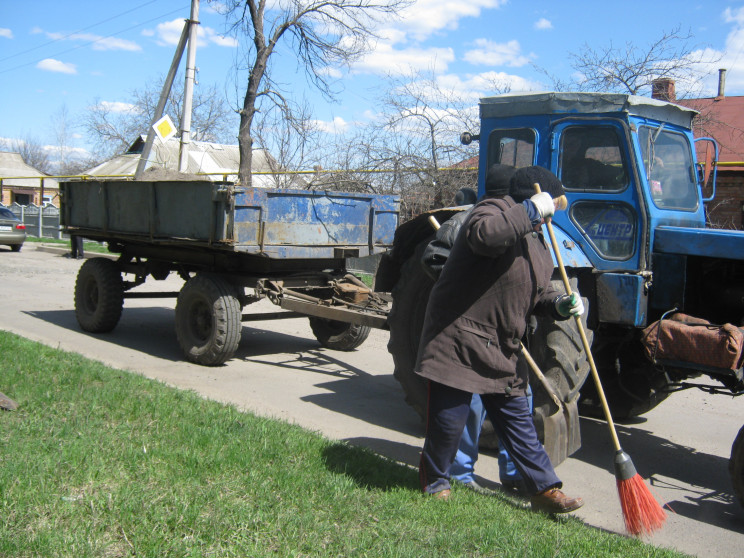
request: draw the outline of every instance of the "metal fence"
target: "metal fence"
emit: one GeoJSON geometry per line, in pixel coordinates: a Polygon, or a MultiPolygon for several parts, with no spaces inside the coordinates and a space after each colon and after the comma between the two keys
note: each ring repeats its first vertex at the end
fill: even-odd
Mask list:
{"type": "Polygon", "coordinates": [[[60,209],[51,204],[47,204],[40,206],[34,204],[28,205],[21,205],[17,203],[13,203],[9,206],[0,205],[7,208],[26,225],[26,231],[27,235],[41,238],[51,238],[60,239],[63,237],[60,227],[60,209]]]}

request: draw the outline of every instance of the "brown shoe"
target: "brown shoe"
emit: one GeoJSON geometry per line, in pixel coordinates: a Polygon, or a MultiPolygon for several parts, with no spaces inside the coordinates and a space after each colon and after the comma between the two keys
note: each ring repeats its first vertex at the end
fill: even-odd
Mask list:
{"type": "Polygon", "coordinates": [[[445,489],[440,491],[433,494],[432,496],[437,499],[443,500],[447,501],[450,497],[451,492],[450,489],[445,489]]]}
{"type": "Polygon", "coordinates": [[[562,491],[557,488],[550,488],[542,492],[533,495],[531,499],[531,506],[533,511],[540,511],[551,514],[558,514],[571,512],[581,507],[584,503],[581,498],[571,498],[565,495],[562,491]]]}

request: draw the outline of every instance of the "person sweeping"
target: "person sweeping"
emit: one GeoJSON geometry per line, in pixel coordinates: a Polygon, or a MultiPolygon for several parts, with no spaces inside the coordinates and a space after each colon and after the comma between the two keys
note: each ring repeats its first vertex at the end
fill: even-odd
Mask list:
{"type": "MultiPolygon", "coordinates": [[[[596,387],[610,432],[615,450],[614,464],[617,487],[626,529],[633,535],[649,534],[661,528],[666,520],[666,514],[661,506],[653,496],[642,478],[637,472],[629,455],[622,450],[614,424],[584,328],[579,315],[574,315],[575,320],[590,367],[592,377],[596,387]]],[[[566,291],[566,296],[576,296],[572,291],[552,226],[550,215],[545,221],[556,260],[566,291]]],[[[538,196],[541,192],[541,184],[537,181],[532,185],[538,196]]]]}
{"type": "Polygon", "coordinates": [[[511,456],[529,491],[532,509],[553,514],[572,512],[583,505],[582,499],[561,492],[562,484],[537,436],[525,393],[528,377],[527,364],[520,357],[520,342],[525,334],[529,317],[533,312],[560,320],[584,313],[580,297],[560,294],[551,288],[553,262],[542,234],[542,221],[566,205],[562,183],[551,173],[540,167],[527,167],[517,171],[511,179],[508,197],[484,199],[476,205],[460,230],[438,281],[433,288],[427,308],[416,369],[416,373],[429,380],[428,424],[420,465],[422,491],[443,499],[450,498],[450,471],[467,416],[473,392],[479,394],[497,434],[511,456]],[[534,182],[542,184],[545,192],[533,194],[534,182]]]}

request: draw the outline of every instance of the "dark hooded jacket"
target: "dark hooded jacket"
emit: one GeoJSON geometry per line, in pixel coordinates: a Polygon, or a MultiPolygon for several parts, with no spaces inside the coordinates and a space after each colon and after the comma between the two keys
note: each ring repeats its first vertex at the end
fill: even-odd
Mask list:
{"type": "Polygon", "coordinates": [[[555,312],[554,301],[559,295],[550,285],[553,262],[542,234],[534,231],[524,206],[508,196],[503,198],[486,198],[473,208],[460,229],[442,272],[430,295],[419,351],[416,373],[424,377],[452,387],[475,393],[500,393],[523,396],[527,385],[528,372],[523,359],[519,359],[520,341],[524,336],[529,316],[533,313],[548,315],[556,319],[565,319],[555,312]]]}

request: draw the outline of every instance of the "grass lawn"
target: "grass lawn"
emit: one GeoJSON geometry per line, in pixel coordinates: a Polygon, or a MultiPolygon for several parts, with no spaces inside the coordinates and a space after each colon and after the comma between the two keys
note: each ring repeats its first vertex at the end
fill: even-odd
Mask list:
{"type": "MultiPolygon", "coordinates": [[[[70,239],[58,239],[46,237],[37,237],[28,235],[25,242],[40,243],[52,245],[59,245],[65,247],[70,248],[70,239]]],[[[109,253],[107,245],[92,241],[84,241],[84,252],[109,253]]]]}
{"type": "Polygon", "coordinates": [[[245,413],[186,392],[0,331],[0,390],[19,404],[19,410],[0,413],[0,557],[233,556],[461,556],[588,557],[681,556],[675,552],[656,549],[638,540],[601,532],[572,517],[551,518],[530,512],[506,497],[486,497],[456,488],[449,503],[425,497],[418,490],[417,471],[361,449],[327,439],[299,427],[245,413]]]}

